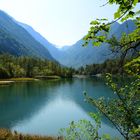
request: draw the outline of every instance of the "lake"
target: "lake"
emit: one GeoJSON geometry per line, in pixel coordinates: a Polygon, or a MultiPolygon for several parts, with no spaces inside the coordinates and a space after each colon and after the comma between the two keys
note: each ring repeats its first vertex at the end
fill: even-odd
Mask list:
{"type": "MultiPolygon", "coordinates": [[[[102,96],[106,98],[113,98],[114,96],[112,91],[106,86],[104,81],[95,77],[93,78],[86,78],[80,79],[76,78],[67,80],[60,80],[28,82],[24,82],[14,83],[8,86],[0,86],[0,127],[4,128],[8,128],[12,130],[16,130],[23,133],[28,134],[51,135],[57,135],[60,128],[64,128],[68,126],[71,121],[77,121],[81,119],[87,119],[93,121],[88,114],[88,112],[95,112],[98,110],[88,103],[84,101],[83,91],[86,91],[89,95],[95,97],[93,98],[98,98],[102,96]]],[[[112,125],[105,117],[102,117],[102,127],[100,130],[100,134],[108,133],[115,137],[120,137],[120,135],[116,129],[112,125]]]]}

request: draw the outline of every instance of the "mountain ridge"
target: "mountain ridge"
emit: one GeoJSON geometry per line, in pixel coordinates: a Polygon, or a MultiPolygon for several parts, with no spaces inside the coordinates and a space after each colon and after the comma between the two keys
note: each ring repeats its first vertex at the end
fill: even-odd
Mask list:
{"type": "Polygon", "coordinates": [[[8,14],[0,10],[0,47],[1,45],[0,53],[11,53],[11,51],[9,51],[9,48],[13,48],[18,51],[14,51],[13,55],[22,55],[33,56],[37,57],[44,58],[55,61],[55,60],[51,55],[47,49],[30,35],[24,28],[17,24],[15,19],[11,18],[8,14]],[[12,43],[8,44],[9,42],[13,42],[12,43]]]}
{"type": "Polygon", "coordinates": [[[33,37],[46,48],[47,48],[51,55],[55,58],[56,55],[60,55],[58,54],[60,53],[58,48],[56,48],[54,44],[51,43],[38,32],[29,25],[28,25],[24,23],[18,22],[19,25],[23,27],[23,28],[27,30],[28,33],[32,35],[32,37],[33,37]]]}
{"type": "MultiPolygon", "coordinates": [[[[112,55],[108,45],[104,43],[99,47],[93,47],[91,42],[89,43],[87,47],[82,47],[82,43],[83,45],[84,43],[83,39],[78,40],[75,44],[68,46],[64,46],[64,47],[60,49],[56,48],[56,46],[43,37],[40,33],[36,31],[30,26],[24,23],[18,22],[15,20],[13,24],[18,24],[19,28],[15,28],[18,30],[20,28],[20,37],[18,38],[17,34],[11,28],[9,31],[9,28],[5,26],[0,23],[0,29],[1,27],[0,34],[1,38],[0,39],[0,47],[2,40],[1,42],[2,35],[4,39],[6,35],[8,36],[7,41],[12,47],[10,49],[10,53],[11,51],[14,55],[16,53],[16,49],[26,49],[27,54],[24,55],[30,55],[30,52],[32,55],[32,51],[33,52],[35,56],[37,52],[43,58],[49,58],[53,60],[57,60],[58,62],[64,66],[76,68],[87,65],[92,64],[99,64],[104,62],[105,60],[114,58],[114,56],[112,55]],[[29,37],[28,38],[23,36],[24,41],[22,41],[21,36],[25,34],[29,37]],[[27,44],[34,44],[36,48],[31,47],[27,44]],[[40,49],[39,47],[35,45],[36,44],[40,45],[40,49]],[[12,37],[15,35],[16,39],[12,37]],[[19,40],[17,42],[16,38],[17,39],[19,40]],[[18,47],[18,46],[22,46],[23,47],[18,47]],[[24,34],[23,32],[25,29],[24,34]],[[32,42],[37,42],[35,43],[35,44],[34,43],[32,42]],[[33,50],[36,49],[38,50],[33,50]]],[[[133,31],[136,27],[133,20],[129,20],[125,22],[121,24],[117,23],[117,22],[112,25],[110,30],[109,32],[109,36],[113,35],[117,37],[119,39],[124,31],[127,34],[133,31]]],[[[18,50],[18,55],[22,54],[22,50],[18,50]]],[[[9,17],[8,16],[9,20],[14,20],[13,18],[9,17]]],[[[0,21],[1,19],[1,14],[5,14],[0,12],[0,21]]],[[[6,51],[6,48],[3,48],[3,52],[6,51]]],[[[9,25],[8,23],[9,27],[11,24],[9,25]]]]}
{"type": "MultiPolygon", "coordinates": [[[[82,45],[84,43],[82,39],[78,41],[73,45],[64,51],[63,51],[64,55],[59,58],[55,58],[64,65],[77,68],[83,66],[91,64],[97,64],[102,63],[106,60],[109,59],[113,59],[117,57],[110,53],[109,45],[108,45],[104,43],[99,47],[94,47],[90,42],[87,47],[83,48],[82,45]]],[[[136,27],[136,26],[134,22],[135,21],[129,20],[121,24],[117,23],[113,24],[111,27],[109,34],[109,36],[113,35],[117,37],[119,39],[124,31],[127,34],[133,31],[136,27]]],[[[62,49],[64,50],[66,49],[62,49]]]]}

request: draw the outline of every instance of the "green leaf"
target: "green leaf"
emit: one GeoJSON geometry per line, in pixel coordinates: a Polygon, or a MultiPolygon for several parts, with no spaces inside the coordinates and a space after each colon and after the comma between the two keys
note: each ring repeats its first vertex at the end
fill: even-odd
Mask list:
{"type": "Polygon", "coordinates": [[[89,24],[94,25],[99,25],[100,23],[96,20],[93,21],[89,24]]]}
{"type": "Polygon", "coordinates": [[[120,17],[120,11],[117,11],[114,15],[115,20],[116,19],[120,17]]]}
{"type": "Polygon", "coordinates": [[[100,42],[93,42],[93,46],[99,47],[101,44],[100,42]]]}
{"type": "Polygon", "coordinates": [[[134,4],[135,7],[138,2],[138,0],[134,0],[133,4],[134,4]]]}

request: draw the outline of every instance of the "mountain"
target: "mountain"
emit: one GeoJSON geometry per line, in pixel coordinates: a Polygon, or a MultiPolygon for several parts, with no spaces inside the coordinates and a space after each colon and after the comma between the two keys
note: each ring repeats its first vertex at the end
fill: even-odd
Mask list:
{"type": "MultiPolygon", "coordinates": [[[[137,28],[136,27],[136,26],[134,21],[132,20],[128,20],[123,23],[119,25],[119,28],[118,26],[114,32],[113,31],[113,35],[114,35],[118,38],[120,38],[123,33],[129,34],[130,33],[137,28]]],[[[115,28],[115,27],[114,26],[114,28],[115,28]]]]}
{"type": "MultiPolygon", "coordinates": [[[[65,46],[60,49],[56,48],[56,46],[52,44],[47,40],[39,33],[32,28],[32,27],[28,25],[23,23],[17,22],[17,24],[23,27],[31,36],[48,50],[53,57],[54,58],[61,64],[65,66],[77,68],[84,66],[88,64],[93,64],[93,63],[97,64],[102,63],[106,60],[109,59],[113,59],[114,57],[111,53],[111,52],[108,45],[104,43],[99,47],[93,47],[91,43],[86,47],[82,47],[83,42],[84,43],[82,39],[78,41],[73,45],[69,46],[65,46]]],[[[128,33],[127,34],[133,31],[136,27],[133,21],[131,20],[129,20],[121,24],[117,23],[117,22],[112,25],[108,36],[114,35],[115,36],[119,39],[124,31],[125,32],[128,33]]]]}
{"type": "Polygon", "coordinates": [[[29,33],[21,26],[11,17],[4,12],[0,10],[0,53],[9,53],[18,56],[24,55],[27,56],[33,56],[43,58],[45,58],[49,60],[55,61],[55,60],[51,55],[49,51],[40,43],[29,33]]]}
{"type": "MultiPolygon", "coordinates": [[[[42,36],[37,32],[30,26],[26,24],[22,23],[17,23],[20,25],[29,32],[32,36],[33,37],[48,49],[51,54],[57,61],[63,65],[70,67],[82,66],[84,64],[89,64],[95,62],[93,61],[98,61],[96,53],[101,50],[100,48],[95,48],[94,51],[95,52],[93,55],[93,48],[91,46],[87,48],[82,47],[83,41],[83,40],[78,41],[77,43],[72,46],[64,46],[63,48],[59,49],[56,48],[55,45],[54,45],[50,43],[42,36]],[[85,55],[86,51],[87,51],[91,52],[87,55],[91,56],[95,56],[93,57],[82,57],[82,55],[85,55]],[[74,58],[76,57],[77,59],[74,58]],[[95,51],[96,49],[96,52],[95,51]]],[[[106,56],[102,55],[102,58],[100,55],[100,63],[104,62],[103,61],[106,56]]],[[[103,50],[105,51],[106,48],[104,46],[103,50]]]]}
{"type": "MultiPolygon", "coordinates": [[[[61,64],[65,66],[77,68],[84,66],[88,64],[93,64],[93,63],[97,64],[102,63],[106,60],[109,59],[113,59],[114,57],[111,53],[111,52],[108,45],[107,44],[103,44],[99,47],[93,47],[91,43],[86,47],[82,47],[82,43],[83,45],[84,43],[82,39],[78,41],[73,45],[69,46],[65,46],[60,49],[57,49],[54,45],[50,43],[30,26],[22,23],[19,23],[19,25],[20,25],[25,29],[38,41],[47,48],[53,57],[61,64]]],[[[108,36],[114,35],[115,36],[119,39],[121,36],[123,32],[129,33],[133,31],[136,27],[133,21],[131,20],[129,20],[121,24],[117,23],[117,22],[112,25],[108,36]]]]}
{"type": "MultiPolygon", "coordinates": [[[[106,55],[107,49],[107,47],[103,47],[103,44],[101,47],[97,47],[93,48],[91,44],[87,47],[82,47],[83,42],[84,43],[82,39],[78,41],[78,42],[71,46],[64,46],[63,48],[59,49],[55,47],[56,46],[50,43],[42,36],[30,26],[26,24],[18,22],[18,24],[28,31],[29,34],[30,32],[30,35],[40,43],[47,48],[53,57],[61,64],[65,66],[72,67],[76,68],[81,66],[83,65],[95,63],[100,63],[104,62],[105,59],[109,58],[108,56],[108,52],[106,55]],[[99,54],[101,55],[98,55],[99,54]]],[[[106,46],[105,43],[104,45],[106,46]]]]}
{"type": "MultiPolygon", "coordinates": [[[[76,68],[87,65],[88,64],[97,64],[102,63],[106,60],[115,58],[115,57],[111,52],[108,45],[104,43],[99,47],[93,47],[91,43],[86,47],[82,47],[83,42],[84,43],[82,39],[70,47],[64,47],[61,51],[63,55],[59,56],[61,57],[56,58],[60,63],[67,66],[76,68]]],[[[115,36],[119,39],[121,36],[123,32],[127,33],[127,34],[133,31],[136,27],[136,26],[134,22],[135,21],[129,20],[121,24],[117,23],[116,23],[112,25],[108,36],[114,35],[115,36]]]]}
{"type": "Polygon", "coordinates": [[[31,36],[35,39],[41,44],[45,47],[47,48],[50,53],[54,58],[58,58],[59,57],[61,53],[57,47],[56,49],[56,46],[52,44],[39,33],[36,31],[30,26],[26,24],[19,22],[17,23],[24,28],[30,35],[33,35],[31,36]]]}
{"type": "Polygon", "coordinates": [[[93,47],[91,43],[88,43],[90,44],[86,47],[84,47],[81,45],[85,43],[83,41],[82,39],[80,40],[72,46],[69,48],[61,50],[63,54],[64,55],[62,55],[58,58],[57,59],[60,63],[67,66],[76,68],[87,65],[88,64],[96,63],[100,63],[105,62],[103,61],[107,59],[111,57],[107,55],[109,55],[110,54],[107,46],[105,45],[107,44],[103,44],[99,47],[93,47]]]}

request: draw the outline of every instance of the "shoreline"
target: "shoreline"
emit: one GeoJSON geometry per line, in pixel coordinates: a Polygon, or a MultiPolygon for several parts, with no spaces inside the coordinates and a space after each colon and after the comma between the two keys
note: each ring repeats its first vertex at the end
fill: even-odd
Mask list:
{"type": "Polygon", "coordinates": [[[47,136],[33,135],[19,133],[16,131],[13,132],[8,129],[6,129],[0,128],[0,139],[5,140],[9,140],[7,139],[12,140],[25,140],[23,139],[28,140],[65,140],[63,138],[58,136],[59,137],[47,136]]]}
{"type": "Polygon", "coordinates": [[[6,85],[17,82],[29,82],[33,81],[48,80],[60,80],[62,77],[55,75],[51,75],[53,76],[37,76],[33,78],[26,77],[18,78],[14,78],[4,79],[0,79],[0,85],[6,85]]]}
{"type": "Polygon", "coordinates": [[[8,85],[12,83],[14,83],[14,81],[10,81],[8,80],[9,81],[4,80],[0,80],[0,85],[8,85]]]}
{"type": "Polygon", "coordinates": [[[30,78],[12,78],[8,79],[0,79],[0,85],[7,85],[17,82],[21,82],[34,81],[38,81],[40,79],[30,78]]]}

